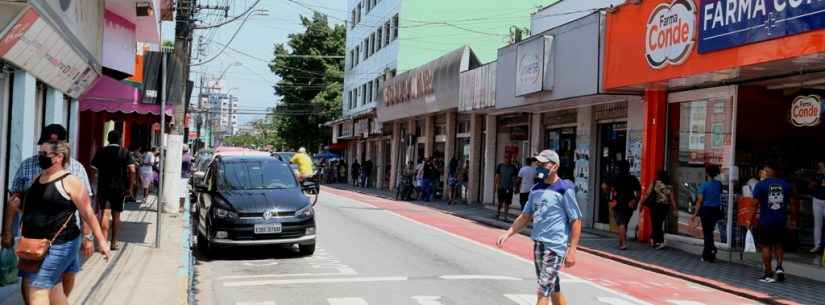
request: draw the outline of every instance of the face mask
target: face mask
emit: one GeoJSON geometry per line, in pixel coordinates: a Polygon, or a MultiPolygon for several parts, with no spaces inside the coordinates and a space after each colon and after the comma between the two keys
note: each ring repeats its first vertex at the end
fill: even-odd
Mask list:
{"type": "Polygon", "coordinates": [[[50,168],[53,164],[52,158],[44,155],[39,155],[38,158],[38,163],[40,168],[44,170],[50,168]]]}
{"type": "Polygon", "coordinates": [[[539,179],[545,179],[549,174],[549,170],[543,167],[538,167],[537,170],[537,176],[535,176],[539,179]]]}

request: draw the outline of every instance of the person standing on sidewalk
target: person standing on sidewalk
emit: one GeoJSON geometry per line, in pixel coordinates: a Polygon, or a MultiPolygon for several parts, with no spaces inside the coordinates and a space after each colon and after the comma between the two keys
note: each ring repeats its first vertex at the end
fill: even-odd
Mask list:
{"type": "Polygon", "coordinates": [[[638,201],[641,190],[641,186],[638,178],[629,173],[630,166],[627,161],[620,161],[618,164],[619,173],[608,182],[603,188],[608,190],[614,195],[613,200],[614,204],[612,208],[615,221],[618,227],[619,241],[619,250],[627,250],[627,228],[631,218],[638,205],[638,201]]]}
{"type": "Polygon", "coordinates": [[[371,173],[373,169],[373,163],[370,159],[366,159],[363,163],[361,167],[362,174],[361,175],[361,186],[364,188],[368,188],[370,185],[370,179],[371,173]]]}
{"type": "Polygon", "coordinates": [[[784,241],[787,237],[788,215],[789,206],[794,194],[791,185],[782,179],[776,178],[775,168],[767,164],[763,169],[766,178],[757,184],[754,189],[754,197],[759,201],[758,232],[758,241],[761,248],[763,264],[765,273],[759,280],[766,283],[771,283],[775,281],[783,282],[785,280],[784,271],[782,266],[784,258],[784,241]],[[773,278],[772,259],[777,259],[777,266],[775,270],[775,279],[773,278]]]}
{"type": "Polygon", "coordinates": [[[192,175],[192,161],[193,157],[189,152],[188,146],[184,145],[183,148],[183,152],[181,162],[181,185],[179,203],[179,213],[183,213],[185,209],[185,203],[186,199],[189,195],[189,180],[192,175]]]}
{"type": "Polygon", "coordinates": [[[520,188],[519,198],[520,208],[524,207],[529,198],[530,191],[535,183],[537,172],[535,158],[531,157],[526,160],[526,161],[524,166],[520,169],[518,173],[518,177],[520,188]]]}
{"type": "Polygon", "coordinates": [[[109,261],[110,255],[107,243],[102,233],[91,206],[88,192],[80,179],[70,174],[65,168],[70,162],[70,153],[68,143],[60,141],[50,141],[40,146],[38,157],[38,164],[42,171],[27,191],[23,204],[21,236],[32,239],[51,239],[45,256],[35,270],[21,270],[20,273],[27,288],[23,296],[27,299],[26,303],[32,305],[67,304],[67,296],[61,286],[62,275],[67,272],[77,273],[80,269],[80,262],[78,258],[81,240],[81,231],[77,224],[77,212],[90,229],[105,260],[109,261]]]}
{"type": "Polygon", "coordinates": [[[722,184],[717,178],[720,173],[720,169],[718,165],[708,164],[705,166],[706,176],[706,180],[700,187],[697,195],[696,204],[692,218],[692,223],[696,223],[697,217],[701,218],[701,224],[703,233],[704,243],[702,258],[703,261],[711,263],[715,262],[716,258],[717,249],[715,245],[714,231],[717,223],[722,217],[721,202],[722,184]]]}
{"type": "Polygon", "coordinates": [[[148,149],[142,154],[139,170],[139,174],[142,187],[143,191],[143,195],[142,202],[147,202],[153,182],[154,172],[153,166],[155,161],[154,150],[148,149]]]}
{"type": "Polygon", "coordinates": [[[112,130],[107,134],[108,145],[98,150],[91,162],[92,167],[97,173],[98,197],[98,211],[102,212],[99,216],[104,238],[108,240],[110,219],[111,217],[111,250],[118,250],[117,237],[121,223],[120,215],[124,207],[124,200],[134,181],[135,166],[130,154],[120,146],[121,140],[121,133],[117,130],[112,130]]]}
{"type": "Polygon", "coordinates": [[[576,264],[577,249],[581,232],[581,220],[582,214],[576,201],[575,186],[571,181],[562,179],[558,176],[559,164],[559,158],[557,153],[551,150],[544,150],[534,158],[548,171],[547,177],[532,188],[528,201],[520,215],[506,232],[497,239],[497,246],[502,247],[507,240],[527,226],[528,222],[532,219],[533,226],[531,236],[534,242],[534,262],[538,285],[537,294],[537,305],[548,305],[551,301],[555,305],[563,305],[567,303],[561,291],[559,274],[563,263],[566,268],[572,268],[576,264]]]}
{"type": "Polygon", "coordinates": [[[650,196],[654,196],[654,200],[651,201],[652,219],[652,246],[658,250],[664,248],[664,224],[671,212],[677,210],[677,205],[673,191],[669,174],[665,170],[660,170],[657,174],[657,179],[648,188],[646,193],[639,202],[647,203],[650,196]]]}
{"type": "Polygon", "coordinates": [[[821,160],[817,162],[817,173],[814,180],[811,183],[813,212],[814,224],[814,247],[808,252],[820,254],[823,252],[823,244],[822,235],[823,223],[825,223],[825,161],[821,160]]]}
{"type": "Polygon", "coordinates": [[[354,159],[354,160],[351,166],[351,174],[352,182],[353,186],[359,186],[361,171],[361,166],[358,161],[358,159],[354,159]]]}
{"type": "Polygon", "coordinates": [[[504,221],[507,221],[509,217],[509,209],[512,201],[513,195],[514,184],[518,170],[512,163],[511,156],[507,155],[505,158],[504,162],[497,165],[495,171],[494,182],[497,201],[497,210],[496,219],[501,219],[502,209],[504,213],[504,221]]]}
{"type": "MultiPolygon", "coordinates": [[[[38,160],[40,155],[35,155],[24,160],[20,165],[15,174],[10,191],[11,197],[7,206],[3,224],[4,224],[2,243],[3,248],[12,248],[14,241],[14,236],[18,233],[16,213],[22,211],[21,204],[24,193],[30,188],[34,181],[42,172],[38,160]]],[[[67,131],[62,125],[52,124],[45,127],[38,142],[38,146],[51,141],[67,141],[67,131]]],[[[68,171],[82,182],[90,198],[93,194],[85,168],[81,163],[74,159],[69,158],[68,171]]],[[[87,257],[93,253],[94,249],[91,230],[87,224],[83,223],[82,228],[84,238],[81,244],[80,255],[87,257]]],[[[64,294],[68,296],[73,289],[76,277],[76,272],[65,272],[62,276],[62,286],[64,294]]],[[[28,302],[27,295],[28,286],[26,282],[21,282],[21,293],[24,297],[24,301],[28,302]]],[[[77,259],[79,267],[81,259],[78,255],[77,259]]]]}
{"type": "Polygon", "coordinates": [[[435,191],[434,186],[435,181],[437,181],[438,177],[438,172],[433,162],[432,156],[425,160],[423,171],[422,196],[422,200],[428,202],[432,201],[433,196],[435,191]]]}

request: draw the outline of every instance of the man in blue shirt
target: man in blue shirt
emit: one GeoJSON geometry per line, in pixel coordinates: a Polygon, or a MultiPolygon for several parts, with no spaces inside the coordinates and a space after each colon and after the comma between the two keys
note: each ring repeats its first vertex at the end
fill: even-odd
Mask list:
{"type": "Polygon", "coordinates": [[[498,238],[497,245],[501,248],[505,241],[526,227],[528,223],[532,218],[533,225],[531,237],[534,241],[534,261],[538,283],[537,296],[537,305],[544,305],[550,304],[551,298],[554,305],[562,305],[567,303],[560,290],[559,275],[563,262],[565,267],[569,268],[575,266],[577,249],[581,230],[581,220],[582,214],[577,204],[574,184],[568,180],[563,180],[558,176],[559,164],[559,157],[557,153],[551,150],[545,150],[535,157],[540,166],[548,170],[548,174],[543,181],[534,186],[520,216],[516,219],[511,228],[498,238]]]}
{"type": "Polygon", "coordinates": [[[785,181],[775,177],[775,171],[769,164],[763,167],[766,178],[756,185],[753,192],[754,198],[759,201],[758,239],[762,252],[762,257],[765,273],[759,280],[766,283],[781,282],[785,279],[782,265],[784,257],[784,240],[787,235],[787,223],[789,204],[794,195],[791,185],[785,181]],[[777,263],[777,267],[775,271],[776,279],[773,278],[772,260],[775,256],[777,263]]]}

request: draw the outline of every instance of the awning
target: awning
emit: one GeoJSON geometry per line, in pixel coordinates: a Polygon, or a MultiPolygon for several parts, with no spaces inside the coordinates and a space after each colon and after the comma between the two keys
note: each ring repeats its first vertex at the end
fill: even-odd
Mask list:
{"type": "MultiPolygon", "coordinates": [[[[156,104],[147,104],[139,102],[139,90],[133,87],[106,76],[101,76],[87,93],[80,97],[79,102],[80,111],[106,112],[113,113],[131,113],[160,115],[160,105],[156,104]]],[[[170,104],[166,109],[166,114],[170,116],[174,116],[174,107],[170,104]]]]}

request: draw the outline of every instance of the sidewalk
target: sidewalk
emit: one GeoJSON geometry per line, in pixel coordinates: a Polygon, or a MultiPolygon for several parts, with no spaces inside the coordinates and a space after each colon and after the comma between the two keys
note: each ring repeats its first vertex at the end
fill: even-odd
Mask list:
{"type": "MultiPolygon", "coordinates": [[[[608,232],[586,229],[581,238],[581,250],[603,257],[611,259],[636,267],[683,279],[765,303],[778,304],[788,301],[804,304],[824,304],[822,293],[825,289],[825,283],[795,276],[788,275],[786,283],[765,284],[756,280],[762,273],[761,267],[721,261],[713,264],[699,262],[698,256],[670,248],[655,250],[645,244],[632,243],[629,250],[621,251],[617,249],[617,238],[608,232]]],[[[435,202],[425,202],[418,201],[410,203],[438,209],[450,214],[499,228],[508,228],[511,223],[495,220],[495,208],[491,206],[471,205],[446,205],[445,201],[435,202]]],[[[349,185],[336,184],[327,186],[386,198],[394,200],[394,193],[372,189],[355,188],[349,185]]],[[[511,208],[511,214],[516,216],[519,211],[511,208]]],[[[525,229],[522,233],[529,234],[529,229],[525,229]]]]}
{"type": "MultiPolygon", "coordinates": [[[[106,263],[98,253],[83,262],[82,270],[77,276],[77,282],[69,300],[69,304],[84,304],[88,305],[107,304],[139,305],[148,304],[188,304],[189,275],[191,270],[189,246],[190,235],[189,214],[162,214],[161,234],[161,249],[154,248],[156,223],[155,196],[144,204],[128,203],[122,215],[122,226],[119,238],[119,250],[113,252],[111,261],[106,263]]],[[[19,293],[19,285],[0,289],[0,305],[23,305],[19,293]]]]}

